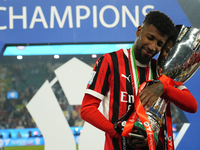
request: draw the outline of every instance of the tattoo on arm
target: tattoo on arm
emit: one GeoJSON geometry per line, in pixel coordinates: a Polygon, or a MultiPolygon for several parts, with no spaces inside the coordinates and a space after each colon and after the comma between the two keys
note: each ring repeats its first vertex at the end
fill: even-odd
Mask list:
{"type": "Polygon", "coordinates": [[[164,89],[162,83],[158,83],[156,84],[158,85],[154,84],[151,86],[149,86],[149,90],[153,93],[158,96],[162,95],[164,89]]]}

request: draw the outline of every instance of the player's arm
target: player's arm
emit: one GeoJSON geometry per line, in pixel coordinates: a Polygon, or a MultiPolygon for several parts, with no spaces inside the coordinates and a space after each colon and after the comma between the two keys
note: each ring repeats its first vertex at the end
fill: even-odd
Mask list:
{"type": "Polygon", "coordinates": [[[170,100],[172,102],[178,107],[183,110],[187,112],[194,113],[197,111],[198,105],[197,101],[196,100],[188,89],[183,85],[176,87],[173,86],[163,81],[156,83],[149,86],[144,89],[140,94],[140,99],[143,105],[147,103],[147,107],[152,106],[152,105],[158,98],[159,97],[170,100]],[[178,88],[180,87],[185,87],[183,88],[178,88]]]}
{"type": "Polygon", "coordinates": [[[194,113],[196,112],[198,108],[198,104],[196,100],[188,89],[183,85],[176,87],[176,88],[170,85],[165,85],[164,83],[164,93],[162,97],[171,101],[172,102],[181,109],[185,111],[190,113],[194,113]]]}
{"type": "Polygon", "coordinates": [[[88,94],[85,94],[85,95],[82,102],[81,111],[81,118],[94,126],[103,131],[107,133],[112,136],[116,137],[116,138],[120,135],[116,133],[114,129],[114,125],[109,121],[105,118],[105,117],[98,109],[99,106],[101,101],[97,98],[88,94]]]}

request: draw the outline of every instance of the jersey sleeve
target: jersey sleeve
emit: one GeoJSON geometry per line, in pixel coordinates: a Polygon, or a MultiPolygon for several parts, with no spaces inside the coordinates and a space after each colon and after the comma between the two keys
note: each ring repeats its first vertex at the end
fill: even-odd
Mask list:
{"type": "Polygon", "coordinates": [[[100,57],[96,62],[91,75],[91,78],[88,83],[87,88],[85,92],[85,93],[93,96],[101,100],[103,99],[106,94],[108,90],[108,80],[110,72],[109,62],[108,64],[108,62],[104,54],[104,56],[100,57]]]}
{"type": "Polygon", "coordinates": [[[109,121],[105,118],[105,117],[98,109],[98,108],[100,104],[101,100],[100,100],[93,96],[86,94],[85,95],[82,102],[81,109],[81,118],[101,130],[116,138],[120,136],[120,135],[116,133],[114,129],[114,125],[109,121]]]}
{"type": "Polygon", "coordinates": [[[185,111],[191,113],[195,113],[197,111],[198,105],[197,101],[196,100],[188,89],[183,85],[177,86],[179,87],[174,87],[170,85],[166,85],[168,86],[164,88],[166,89],[164,95],[163,94],[164,99],[167,99],[174,103],[176,106],[185,111]]]}

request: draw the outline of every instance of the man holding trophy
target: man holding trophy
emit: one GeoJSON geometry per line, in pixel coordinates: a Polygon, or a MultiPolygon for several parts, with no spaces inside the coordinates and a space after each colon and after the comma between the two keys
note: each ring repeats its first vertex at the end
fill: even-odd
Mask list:
{"type": "MultiPolygon", "coordinates": [[[[98,59],[93,70],[91,79],[86,90],[81,109],[81,118],[107,133],[104,150],[121,150],[148,149],[152,150],[157,149],[164,149],[159,139],[163,135],[159,136],[158,134],[162,125],[162,118],[166,107],[169,102],[173,102],[177,106],[185,111],[193,113],[197,111],[197,104],[196,100],[189,91],[182,83],[182,81],[167,77],[170,70],[168,64],[163,63],[162,62],[158,73],[157,68],[156,60],[152,58],[163,49],[168,39],[173,35],[175,28],[173,23],[169,17],[159,11],[150,11],[146,16],[143,22],[143,25],[138,27],[136,33],[137,38],[136,39],[133,46],[129,49],[122,49],[118,51],[104,55],[98,59]],[[97,109],[102,101],[105,114],[103,114],[97,109]]],[[[196,65],[188,72],[195,72],[196,65]]],[[[172,73],[176,73],[175,69],[172,69],[172,73]]]]}

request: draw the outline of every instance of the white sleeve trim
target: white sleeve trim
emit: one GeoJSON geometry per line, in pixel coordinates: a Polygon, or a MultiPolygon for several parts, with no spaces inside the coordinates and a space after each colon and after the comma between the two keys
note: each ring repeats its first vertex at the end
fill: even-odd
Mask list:
{"type": "Polygon", "coordinates": [[[97,92],[90,89],[86,89],[85,93],[88,94],[89,94],[101,100],[103,100],[103,99],[105,96],[97,92]]]}
{"type": "Polygon", "coordinates": [[[176,87],[181,90],[186,89],[187,89],[186,86],[182,85],[176,87]]]}

